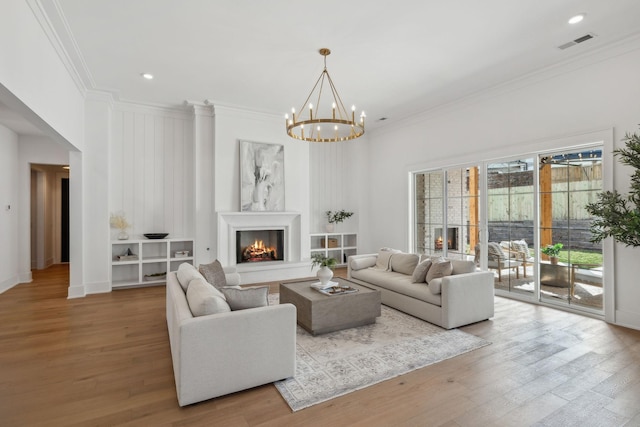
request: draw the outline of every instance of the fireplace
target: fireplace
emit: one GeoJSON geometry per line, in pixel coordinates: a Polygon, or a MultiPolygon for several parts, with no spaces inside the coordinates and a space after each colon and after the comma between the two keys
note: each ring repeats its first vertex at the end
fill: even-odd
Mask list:
{"type": "MultiPolygon", "coordinates": [[[[447,228],[447,250],[458,250],[458,228],[447,228]]],[[[434,246],[436,250],[443,250],[443,228],[435,228],[434,232],[435,236],[434,246]]]]}
{"type": "Polygon", "coordinates": [[[236,264],[278,261],[284,261],[284,230],[280,229],[274,229],[270,230],[236,230],[236,264]]]}

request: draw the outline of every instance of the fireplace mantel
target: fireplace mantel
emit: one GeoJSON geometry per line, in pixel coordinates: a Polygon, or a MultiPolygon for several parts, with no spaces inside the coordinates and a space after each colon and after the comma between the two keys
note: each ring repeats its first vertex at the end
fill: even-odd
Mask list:
{"type": "MultiPolygon", "coordinates": [[[[285,234],[286,247],[284,264],[298,264],[301,260],[301,214],[297,212],[259,212],[217,212],[217,228],[218,252],[217,257],[224,266],[236,266],[235,252],[236,248],[236,230],[244,230],[274,228],[284,230],[285,234]]],[[[252,270],[266,267],[241,265],[242,270],[252,270]]]]}

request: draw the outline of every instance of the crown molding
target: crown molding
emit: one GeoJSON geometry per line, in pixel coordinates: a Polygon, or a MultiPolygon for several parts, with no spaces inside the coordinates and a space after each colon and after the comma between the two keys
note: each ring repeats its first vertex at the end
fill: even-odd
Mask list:
{"type": "Polygon", "coordinates": [[[238,114],[250,114],[255,116],[264,120],[269,120],[280,119],[284,120],[284,116],[273,112],[269,111],[254,109],[248,107],[218,102],[209,99],[205,99],[204,102],[205,105],[209,105],[213,107],[215,112],[223,114],[225,113],[238,114]]]}
{"type": "Polygon", "coordinates": [[[57,0],[26,0],[26,2],[31,9],[37,21],[50,42],[74,83],[82,95],[86,95],[88,88],[93,88],[93,81],[62,12],[57,0]],[[77,64],[80,65],[82,72],[78,71],[77,64]]]}

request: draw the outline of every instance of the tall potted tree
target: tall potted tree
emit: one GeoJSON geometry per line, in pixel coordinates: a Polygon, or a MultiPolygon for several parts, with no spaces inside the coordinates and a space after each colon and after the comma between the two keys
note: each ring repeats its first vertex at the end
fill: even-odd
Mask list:
{"type": "Polygon", "coordinates": [[[634,247],[640,246],[640,135],[627,133],[622,140],[626,143],[626,148],[614,149],[614,155],[619,157],[621,163],[635,168],[631,178],[630,193],[625,197],[615,190],[600,193],[596,202],[587,204],[586,209],[595,219],[591,222],[592,241],[597,243],[608,237],[612,237],[617,242],[634,247]]]}

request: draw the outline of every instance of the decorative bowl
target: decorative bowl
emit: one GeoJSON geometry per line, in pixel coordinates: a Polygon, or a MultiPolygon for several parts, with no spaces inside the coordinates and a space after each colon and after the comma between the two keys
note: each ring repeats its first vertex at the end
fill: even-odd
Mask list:
{"type": "Polygon", "coordinates": [[[163,239],[169,235],[169,233],[145,233],[144,236],[149,239],[163,239]]]}

